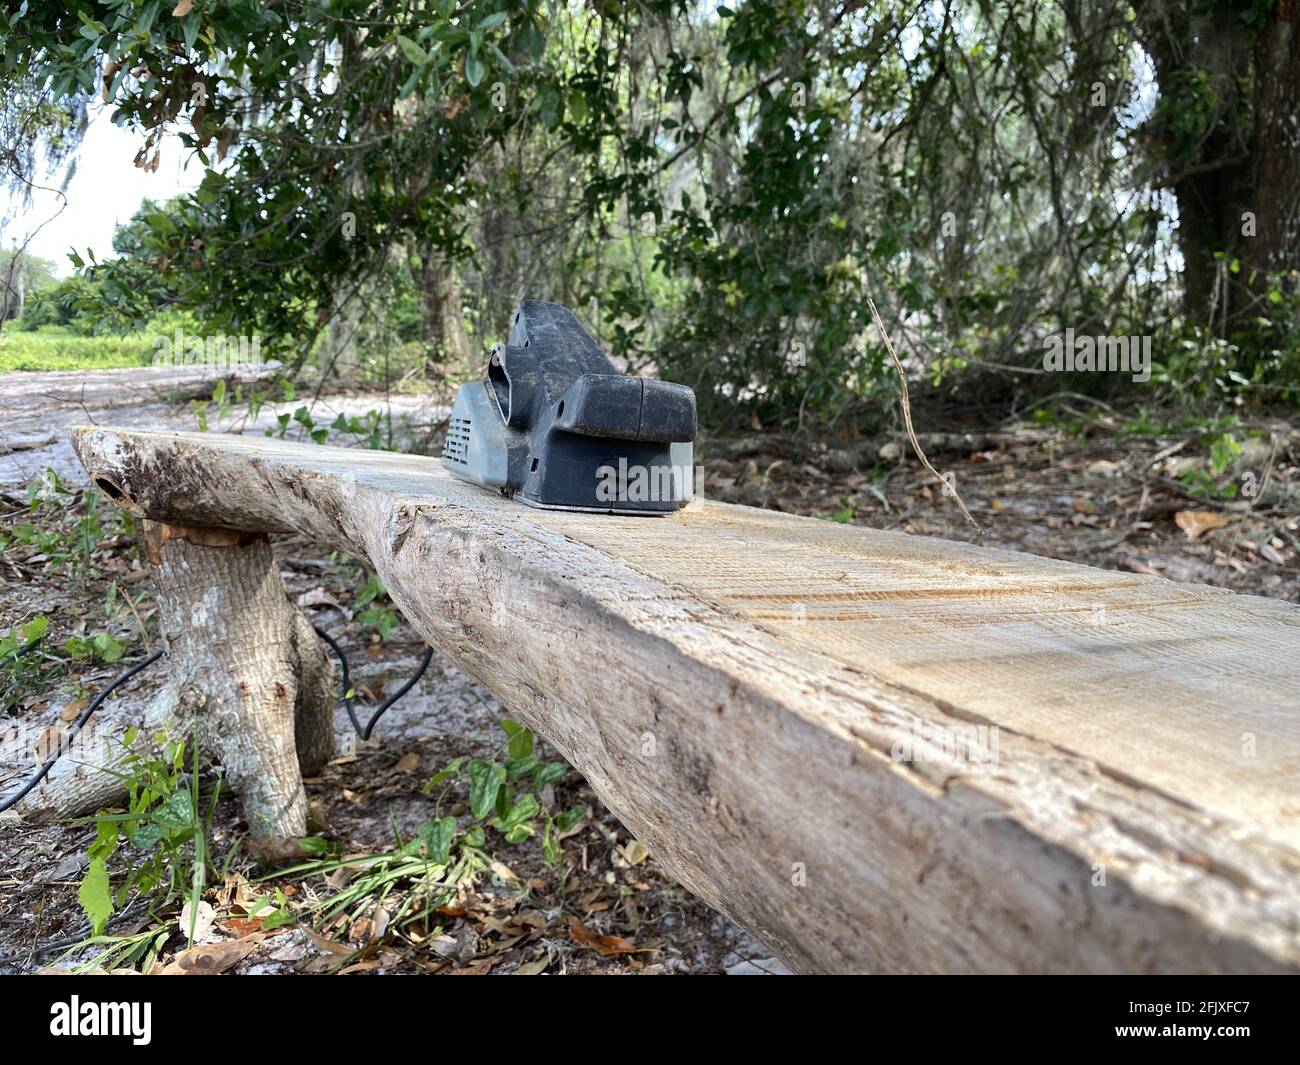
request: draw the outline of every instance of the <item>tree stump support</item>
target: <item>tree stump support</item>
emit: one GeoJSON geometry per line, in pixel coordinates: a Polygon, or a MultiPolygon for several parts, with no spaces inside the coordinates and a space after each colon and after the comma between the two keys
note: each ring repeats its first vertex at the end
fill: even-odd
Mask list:
{"type": "MultiPolygon", "coordinates": [[[[317,774],[333,752],[333,708],[337,697],[333,671],[325,649],[307,617],[289,602],[266,534],[144,520],[144,538],[148,559],[155,571],[160,625],[169,676],[147,710],[133,751],[121,750],[104,768],[85,764],[34,793],[20,808],[27,816],[47,820],[84,814],[120,801],[126,792],[119,774],[162,734],[198,743],[202,759],[220,766],[226,782],[240,795],[251,834],[257,838],[280,839],[305,835],[308,811],[302,777],[317,774]]],[[[103,484],[120,505],[126,505],[121,489],[103,484]]]]}

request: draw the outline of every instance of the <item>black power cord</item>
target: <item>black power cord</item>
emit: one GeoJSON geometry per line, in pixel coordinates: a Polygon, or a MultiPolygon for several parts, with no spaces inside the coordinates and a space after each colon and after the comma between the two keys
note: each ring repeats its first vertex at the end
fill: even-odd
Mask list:
{"type": "MultiPolygon", "coordinates": [[[[342,696],[350,722],[357,733],[363,740],[368,740],[375,726],[382,716],[417,683],[429,666],[433,655],[433,648],[428,648],[417,670],[400,689],[376,710],[364,727],[360,723],[349,694],[351,688],[348,662],[338,643],[325,630],[315,627],[315,631],[331,648],[339,660],[342,671],[342,696]]],[[[69,744],[111,693],[132,677],[160,659],[164,652],[160,650],[120,674],[106,687],[100,691],[76,719],[66,739],[69,744]]],[[[61,750],[42,765],[17,792],[0,802],[0,813],[9,810],[40,784],[65,751],[61,750]]],[[[39,643],[39,639],[18,650],[15,658],[30,651],[39,643]]]]}
{"type": "Polygon", "coordinates": [[[432,659],[433,649],[428,648],[417,670],[397,692],[383,703],[374,713],[364,727],[361,725],[349,694],[351,689],[349,667],[346,657],[337,642],[325,631],[317,627],[315,631],[333,650],[341,665],[343,701],[351,723],[361,739],[368,740],[374,727],[381,717],[416,684],[428,667],[432,659]]]}
{"type": "MultiPolygon", "coordinates": [[[[105,688],[100,691],[76,719],[65,741],[60,744],[62,748],[65,742],[69,744],[108,696],[123,683],[155,662],[163,656],[163,651],[160,650],[120,674],[105,688]]],[[[60,750],[37,770],[18,792],[0,802],[0,812],[4,812],[14,806],[37,786],[47,775],[64,751],[60,750]]]]}

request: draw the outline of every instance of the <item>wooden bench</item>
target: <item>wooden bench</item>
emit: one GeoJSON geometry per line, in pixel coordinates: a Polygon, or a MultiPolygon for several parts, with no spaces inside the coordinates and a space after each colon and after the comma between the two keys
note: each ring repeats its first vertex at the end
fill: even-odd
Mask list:
{"type": "MultiPolygon", "coordinates": [[[[256,533],[294,531],[367,560],[418,632],[556,746],[673,876],[804,971],[1300,971],[1300,609],[1281,602],[996,550],[702,501],[669,518],[627,518],[534,510],[448,476],[435,459],[238,437],[80,428],[74,440],[91,477],[120,504],[155,523],[256,533]]],[[[304,687],[314,690],[319,650],[303,643],[304,687]]],[[[203,534],[180,533],[175,549],[201,553],[203,534]]],[[[268,760],[293,778],[285,751],[268,760]]],[[[297,809],[276,830],[296,828],[297,809]]]]}

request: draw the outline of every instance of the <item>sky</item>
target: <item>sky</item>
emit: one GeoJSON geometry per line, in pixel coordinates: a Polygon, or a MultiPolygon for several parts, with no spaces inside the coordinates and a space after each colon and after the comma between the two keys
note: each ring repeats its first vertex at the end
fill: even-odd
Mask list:
{"type": "MultiPolygon", "coordinates": [[[[132,160],[143,143],[143,134],[131,134],[112,123],[109,109],[99,106],[93,113],[77,157],[76,173],[65,194],[68,205],[38,232],[27,248],[32,255],[52,261],[59,276],[68,276],[74,270],[66,255],[73,247],[84,257],[88,247],[100,258],[112,256],[111,238],[117,224],[128,221],[145,197],[163,201],[196,187],[204,172],[197,159],[184,166],[191,153],[173,134],[163,140],[161,161],[157,173],[149,173],[135,167],[132,160]]],[[[13,219],[0,236],[4,247],[19,243],[59,211],[60,199],[53,193],[37,192],[29,207],[19,209],[9,200],[0,214],[13,219]]],[[[62,175],[44,183],[58,185],[62,175]]]]}

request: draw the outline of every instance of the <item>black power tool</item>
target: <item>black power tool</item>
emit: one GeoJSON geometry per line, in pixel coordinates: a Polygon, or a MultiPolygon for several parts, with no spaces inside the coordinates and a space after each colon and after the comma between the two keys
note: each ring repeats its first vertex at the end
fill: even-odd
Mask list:
{"type": "Polygon", "coordinates": [[[526,299],[515,310],[508,342],[493,348],[485,379],[460,386],[442,454],[442,465],[461,478],[492,487],[533,507],[624,514],[664,514],[684,506],[693,495],[693,443],[697,430],[695,396],[689,387],[619,373],[570,311],[556,304],[526,299]]]}

